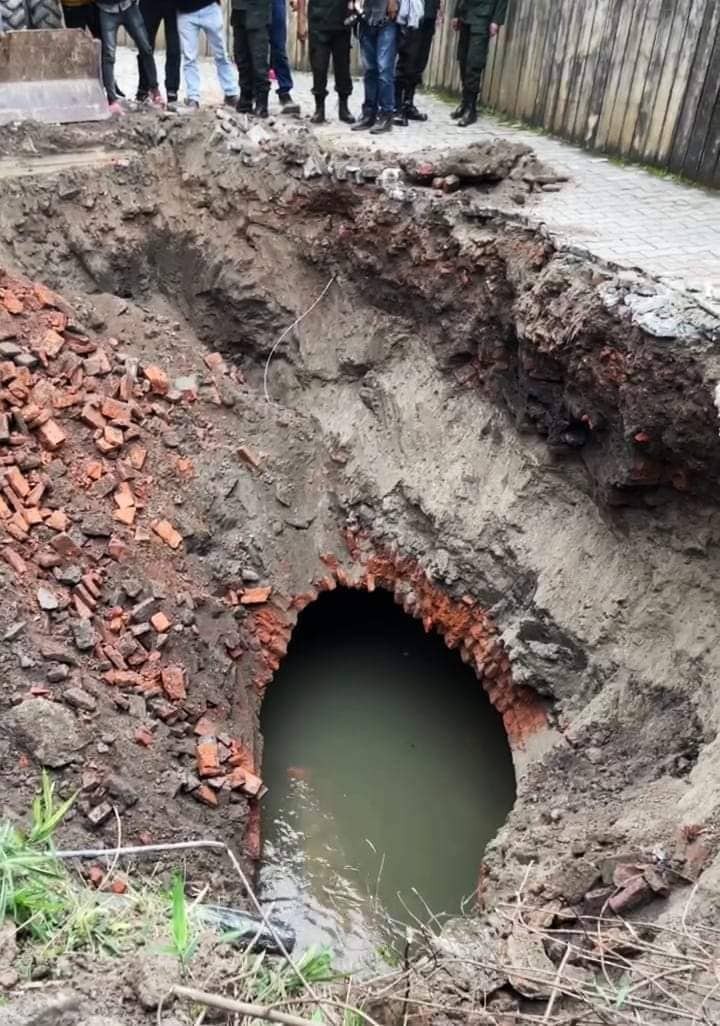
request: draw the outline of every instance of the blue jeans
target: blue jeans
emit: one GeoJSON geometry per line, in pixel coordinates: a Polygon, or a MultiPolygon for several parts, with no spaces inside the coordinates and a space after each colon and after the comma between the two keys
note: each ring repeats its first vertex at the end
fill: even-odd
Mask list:
{"type": "Polygon", "coordinates": [[[270,29],[270,66],[275,72],[279,94],[288,93],[293,89],[293,82],[287,52],[287,17],[286,0],[272,0],[272,17],[270,29]]]}
{"type": "Polygon", "coordinates": [[[187,99],[199,102],[201,85],[200,73],[198,63],[198,54],[200,31],[205,32],[214,58],[219,81],[225,96],[237,96],[239,91],[237,71],[227,55],[225,44],[223,15],[220,3],[212,2],[197,11],[189,13],[178,13],[177,17],[183,57],[183,70],[187,99]]]}
{"type": "Polygon", "coordinates": [[[361,18],[359,25],[359,35],[360,49],[364,78],[365,97],[363,107],[363,116],[368,117],[375,117],[379,115],[392,115],[395,105],[394,80],[398,27],[394,22],[388,21],[373,27],[361,18]]]}

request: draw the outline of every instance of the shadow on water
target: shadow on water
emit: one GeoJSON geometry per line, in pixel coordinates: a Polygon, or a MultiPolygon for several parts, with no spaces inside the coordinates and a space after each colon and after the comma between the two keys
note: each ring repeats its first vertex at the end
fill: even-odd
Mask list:
{"type": "Polygon", "coordinates": [[[511,809],[515,795],[515,778],[508,742],[500,719],[471,670],[434,635],[428,635],[383,592],[370,594],[341,589],[324,595],[302,613],[286,657],[264,700],[261,722],[265,740],[263,778],[271,790],[263,801],[264,861],[260,880],[264,900],[276,899],[276,913],[294,925],[301,945],[328,944],[344,966],[372,960],[373,953],[391,941],[390,919],[411,923],[411,913],[426,921],[425,903],[436,913],[457,913],[475,888],[483,850],[511,809]]]}

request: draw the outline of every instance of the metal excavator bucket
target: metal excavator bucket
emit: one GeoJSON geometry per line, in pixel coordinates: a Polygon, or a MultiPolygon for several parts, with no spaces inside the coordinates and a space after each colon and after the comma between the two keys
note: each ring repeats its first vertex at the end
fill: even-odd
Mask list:
{"type": "Polygon", "coordinates": [[[103,120],[109,117],[108,105],[102,85],[100,67],[100,44],[81,29],[31,29],[0,34],[0,125],[29,119],[49,123],[65,123],[103,120]]]}

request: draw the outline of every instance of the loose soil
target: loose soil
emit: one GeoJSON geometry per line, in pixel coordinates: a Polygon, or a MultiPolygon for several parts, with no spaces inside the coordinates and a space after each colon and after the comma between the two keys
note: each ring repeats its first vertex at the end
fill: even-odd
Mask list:
{"type": "MultiPolygon", "coordinates": [[[[718,652],[714,642],[718,603],[720,443],[714,393],[720,373],[718,326],[691,302],[636,274],[614,270],[557,247],[531,222],[533,194],[554,178],[522,147],[486,143],[449,156],[382,157],[323,152],[302,126],[248,133],[243,119],[227,114],[184,121],[146,116],[128,127],[5,130],[0,235],[0,459],[3,468],[0,624],[0,772],[7,816],[28,809],[42,764],[53,768],[61,794],[81,793],[61,838],[63,847],[116,844],[116,807],[126,843],[215,837],[243,852],[249,869],[259,854],[260,704],[284,653],[299,610],[323,591],[342,586],[385,589],[471,663],[504,720],[516,762],[519,795],[508,821],[479,860],[479,902],[492,926],[494,906],[522,886],[540,907],[582,907],[615,855],[665,872],[673,894],[644,887],[644,915],[671,914],[698,879],[708,909],[718,882],[718,652]],[[17,156],[51,164],[52,173],[11,175],[17,156]],[[515,197],[523,216],[498,212],[499,198],[515,197]],[[86,167],[58,159],[92,151],[86,167]]],[[[65,967],[93,1004],[125,1024],[146,1021],[120,971],[99,986],[90,965],[65,967]]],[[[192,863],[193,879],[240,901],[235,879],[224,864],[206,859],[192,863]]],[[[505,977],[486,989],[519,995],[505,977]]]]}

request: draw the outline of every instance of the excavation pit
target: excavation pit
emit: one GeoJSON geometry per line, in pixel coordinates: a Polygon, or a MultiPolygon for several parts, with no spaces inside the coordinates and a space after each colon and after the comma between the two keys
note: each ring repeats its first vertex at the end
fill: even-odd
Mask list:
{"type": "MultiPolygon", "coordinates": [[[[115,843],[114,805],[129,838],[221,837],[240,851],[250,872],[260,858],[262,777],[276,753],[262,750],[261,714],[280,694],[298,620],[350,587],[363,603],[385,593],[474,674],[475,688],[498,710],[512,751],[518,796],[483,855],[484,837],[467,844],[482,917],[465,921],[498,953],[514,930],[502,903],[519,892],[552,924],[558,912],[596,916],[599,900],[628,900],[627,881],[614,882],[613,860],[641,867],[643,915],[669,916],[699,877],[706,908],[713,907],[716,807],[718,537],[717,327],[687,300],[632,272],[618,272],[558,246],[538,227],[494,207],[518,154],[493,178],[449,195],[412,181],[413,195],[393,196],[379,181],[386,162],[374,155],[367,179],[336,173],[357,159],[323,153],[302,133],[239,157],[212,118],[178,126],[149,118],[136,129],[103,129],[103,137],[32,130],[41,157],[53,156],[52,174],[14,176],[4,167],[0,230],[0,302],[2,473],[13,475],[2,530],[3,783],[15,811],[29,807],[41,764],[52,767],[63,794],[80,793],[68,828],[78,846],[115,843]],[[58,170],[58,150],[80,153],[89,142],[102,159],[79,172],[58,170]]],[[[499,991],[533,1001],[506,970],[476,1001],[499,991]]],[[[553,978],[563,955],[548,943],[544,970],[553,978]]],[[[222,874],[227,899],[242,900],[235,878],[222,874]]],[[[199,879],[218,868],[206,859],[192,869],[199,879]]]]}

